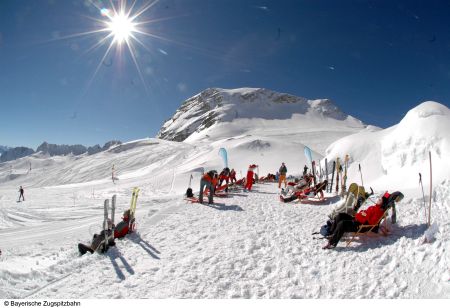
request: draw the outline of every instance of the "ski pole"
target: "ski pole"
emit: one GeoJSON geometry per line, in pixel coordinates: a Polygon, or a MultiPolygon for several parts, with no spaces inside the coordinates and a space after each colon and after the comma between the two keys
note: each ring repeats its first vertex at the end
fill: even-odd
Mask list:
{"type": "Polygon", "coordinates": [[[419,183],[421,186],[423,197],[423,204],[424,206],[425,220],[427,216],[426,209],[426,203],[425,199],[423,186],[422,181],[421,173],[419,173],[419,183]]]}
{"type": "Polygon", "coordinates": [[[359,169],[362,185],[364,188],[362,173],[361,169],[361,165],[359,163],[359,169]]]}
{"type": "Polygon", "coordinates": [[[189,189],[191,186],[191,182],[193,178],[192,174],[190,175],[189,186],[188,185],[189,189]]]}
{"type": "Polygon", "coordinates": [[[430,170],[430,199],[428,215],[428,225],[430,228],[431,216],[431,210],[432,192],[432,168],[431,155],[431,151],[429,151],[430,170]]]}

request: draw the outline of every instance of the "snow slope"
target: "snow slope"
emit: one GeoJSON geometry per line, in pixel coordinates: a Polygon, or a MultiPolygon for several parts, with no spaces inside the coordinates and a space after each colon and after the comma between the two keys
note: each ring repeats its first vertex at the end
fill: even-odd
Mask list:
{"type": "Polygon", "coordinates": [[[424,184],[429,184],[429,151],[431,151],[433,167],[433,181],[437,184],[450,178],[450,109],[439,103],[428,101],[419,105],[408,112],[398,125],[382,130],[374,131],[363,131],[340,139],[333,143],[326,151],[326,156],[329,162],[337,157],[343,158],[348,153],[350,157],[350,166],[348,171],[350,180],[360,182],[360,176],[357,164],[361,164],[364,177],[364,183],[381,190],[385,187],[399,187],[418,192],[419,177],[418,172],[422,174],[424,184]]]}
{"type": "MultiPolygon", "coordinates": [[[[369,142],[363,147],[357,147],[351,157],[361,157],[365,179],[372,185],[382,176],[385,184],[373,187],[378,195],[386,189],[405,191],[405,198],[397,208],[397,225],[391,226],[392,234],[387,237],[375,234],[357,239],[347,249],[342,242],[335,250],[321,250],[325,240],[314,239],[311,233],[318,230],[340,198],[331,194],[325,203],[285,204],[278,202],[278,186],[274,184],[257,184],[252,192],[234,191],[226,198],[215,198],[214,206],[186,203],[182,197],[193,174],[192,187],[197,190],[202,169],[221,169],[223,165],[217,151],[221,147],[227,148],[230,166],[244,173],[250,163],[260,164],[260,174],[276,171],[282,160],[286,162],[289,174],[299,174],[305,162],[302,145],[316,139],[313,133],[302,141],[288,133],[276,135],[264,127],[265,119],[253,128],[259,134],[181,142],[175,142],[152,138],[132,141],[91,156],[46,157],[35,155],[0,165],[0,297],[5,298],[309,298],[450,298],[449,218],[450,214],[450,178],[435,183],[432,210],[432,222],[438,223],[439,231],[433,244],[422,244],[426,228],[423,199],[414,196],[419,189],[411,190],[408,178],[399,183],[379,171],[383,163],[374,155],[384,153],[378,142],[369,142]],[[103,212],[102,201],[116,193],[118,202],[116,221],[129,205],[132,189],[135,185],[141,188],[137,210],[138,232],[122,240],[105,255],[89,254],[79,257],[76,247],[78,242],[88,242],[101,227],[103,212]],[[24,185],[26,202],[17,203],[18,185],[24,185]],[[111,180],[111,170],[113,163],[119,180],[114,185],[111,180]],[[367,167],[370,156],[375,167],[367,167]]],[[[423,119],[429,119],[426,128],[436,124],[435,117],[446,117],[445,108],[438,116],[435,106],[420,113],[431,116],[416,118],[418,128],[423,119]]],[[[435,130],[442,139],[433,139],[429,146],[446,156],[447,132],[435,130]]],[[[372,136],[391,136],[400,124],[392,128],[374,133],[370,126],[350,139],[366,134],[372,136]]],[[[435,159],[435,170],[449,170],[444,159],[435,159]]],[[[418,156],[413,147],[409,152],[403,149],[408,159],[416,154],[416,165],[427,156],[418,156]]],[[[330,147],[329,155],[344,145],[345,137],[330,147]]],[[[407,131],[415,136],[425,132],[412,130],[413,126],[407,131]]],[[[407,172],[413,164],[407,163],[401,169],[407,172]]],[[[321,154],[316,151],[313,156],[320,158],[321,154]]],[[[221,135],[218,129],[210,132],[221,135]]]]}
{"type": "Polygon", "coordinates": [[[222,140],[244,135],[273,137],[274,138],[289,136],[292,141],[310,144],[312,149],[323,155],[326,148],[331,142],[341,137],[360,131],[366,127],[362,122],[343,113],[329,100],[325,99],[309,100],[291,95],[258,88],[223,89],[213,88],[204,91],[185,101],[172,118],[166,121],[158,134],[158,138],[180,141],[195,144],[201,141],[208,142],[222,140]]]}

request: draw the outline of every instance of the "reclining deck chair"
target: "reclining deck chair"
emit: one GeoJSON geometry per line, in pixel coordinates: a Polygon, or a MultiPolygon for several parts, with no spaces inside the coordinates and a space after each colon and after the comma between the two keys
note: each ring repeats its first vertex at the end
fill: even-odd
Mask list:
{"type": "Polygon", "coordinates": [[[347,242],[346,248],[352,242],[355,236],[370,232],[375,228],[378,228],[382,220],[384,219],[386,224],[386,219],[389,209],[392,209],[392,213],[391,218],[393,223],[397,222],[396,221],[396,216],[395,203],[400,202],[404,196],[401,192],[397,191],[390,194],[387,191],[382,198],[383,201],[382,208],[384,210],[383,214],[379,219],[376,224],[371,225],[369,224],[363,224],[359,226],[357,231],[353,233],[353,236],[347,242]],[[361,231],[364,229],[364,232],[361,231]]]}
{"type": "Polygon", "coordinates": [[[382,216],[380,218],[377,223],[372,225],[368,224],[361,224],[356,232],[353,232],[353,234],[349,240],[347,240],[346,246],[347,248],[357,235],[358,236],[365,235],[370,232],[375,228],[377,227],[378,228],[380,224],[383,220],[383,218],[386,226],[387,221],[386,221],[388,210],[386,210],[382,216]],[[364,232],[361,231],[364,230],[364,232]],[[368,231],[367,229],[368,227],[368,231]]]}

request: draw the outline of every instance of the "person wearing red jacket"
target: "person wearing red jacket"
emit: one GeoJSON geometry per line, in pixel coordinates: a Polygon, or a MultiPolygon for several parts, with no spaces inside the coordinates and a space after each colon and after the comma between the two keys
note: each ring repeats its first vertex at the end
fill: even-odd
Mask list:
{"type": "Polygon", "coordinates": [[[236,171],[233,169],[231,169],[230,174],[230,183],[235,183],[237,181],[236,176],[236,171]]]}
{"type": "Polygon", "coordinates": [[[209,191],[208,203],[213,205],[213,197],[216,185],[217,185],[218,181],[218,175],[216,170],[211,170],[203,175],[200,182],[199,202],[202,203],[203,201],[203,196],[204,188],[206,187],[209,191]]]}
{"type": "Polygon", "coordinates": [[[230,169],[227,167],[222,170],[222,171],[219,175],[219,182],[217,186],[216,190],[222,186],[223,181],[227,182],[226,183],[225,192],[228,192],[228,188],[230,176],[230,169]]]}
{"type": "MultiPolygon", "coordinates": [[[[116,226],[113,226],[111,220],[108,220],[108,227],[107,233],[109,237],[112,233],[112,228],[114,227],[114,239],[118,238],[122,238],[126,236],[129,232],[129,222],[130,210],[126,210],[123,214],[122,221],[117,224],[116,226]]],[[[103,230],[98,234],[94,234],[93,238],[90,244],[86,245],[87,244],[78,243],[78,248],[81,255],[83,255],[87,252],[94,253],[104,241],[105,235],[105,231],[103,230]]],[[[113,239],[110,239],[108,245],[113,247],[115,244],[113,239]]]]}
{"type": "Polygon", "coordinates": [[[246,183],[244,190],[245,191],[251,191],[252,185],[253,185],[254,171],[257,167],[257,165],[253,164],[251,165],[250,165],[247,172],[246,183]]]}
{"type": "MultiPolygon", "coordinates": [[[[392,221],[394,224],[396,219],[395,204],[401,201],[404,197],[402,193],[397,191],[391,194],[387,192],[378,200],[376,204],[368,208],[357,213],[354,218],[346,213],[340,213],[335,217],[330,230],[331,234],[328,242],[322,249],[330,249],[335,248],[345,232],[356,232],[361,225],[373,225],[378,223],[380,219],[389,208],[392,208],[392,221]]],[[[377,232],[379,227],[372,228],[368,227],[358,231],[362,233],[367,232],[370,230],[377,232]]]]}
{"type": "Polygon", "coordinates": [[[114,229],[114,238],[121,238],[125,236],[129,233],[130,227],[129,222],[130,210],[126,210],[123,214],[122,221],[117,224],[114,229]]]}

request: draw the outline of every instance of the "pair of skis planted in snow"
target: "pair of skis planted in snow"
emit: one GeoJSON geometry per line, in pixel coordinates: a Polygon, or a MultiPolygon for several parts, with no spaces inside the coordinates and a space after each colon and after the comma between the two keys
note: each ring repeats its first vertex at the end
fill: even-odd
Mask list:
{"type": "Polygon", "coordinates": [[[103,252],[107,251],[110,245],[110,243],[114,242],[114,220],[116,204],[116,195],[112,195],[111,206],[111,218],[109,218],[109,199],[105,199],[104,202],[104,212],[103,233],[104,239],[101,244],[97,247],[97,251],[103,252]]]}
{"type": "MultiPolygon", "coordinates": [[[[115,212],[116,206],[116,195],[112,195],[111,208],[110,207],[110,200],[105,198],[104,203],[104,213],[103,230],[100,236],[104,237],[101,243],[97,247],[96,251],[103,253],[107,251],[110,246],[114,245],[115,212]]],[[[137,200],[140,189],[136,187],[133,189],[129,213],[129,232],[133,232],[135,229],[135,215],[137,200]]]]}
{"type": "Polygon", "coordinates": [[[133,189],[130,207],[129,227],[129,232],[133,232],[135,229],[135,217],[136,205],[138,197],[140,190],[137,186],[133,189]]]}

